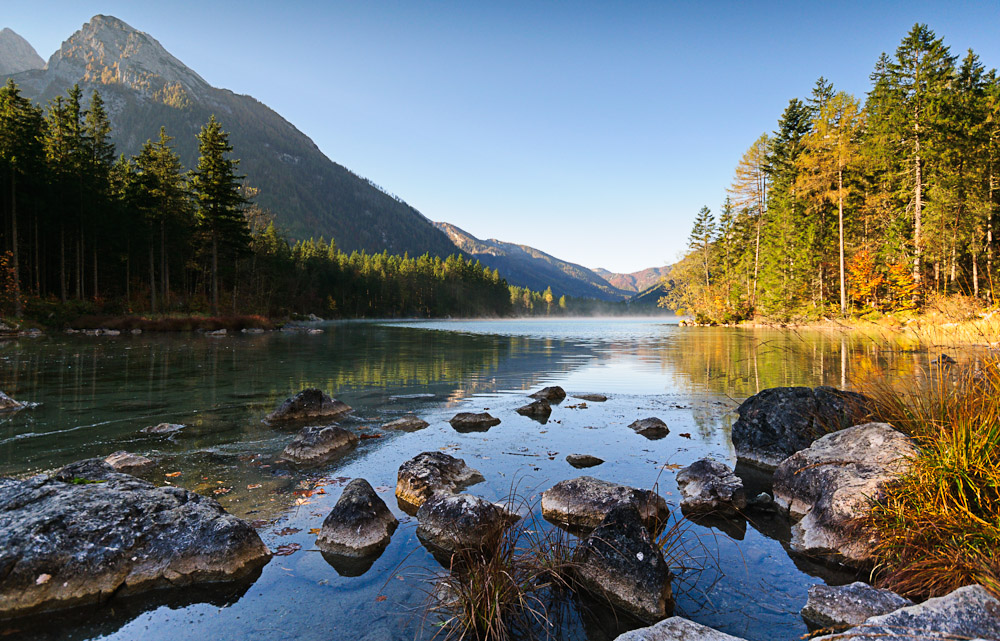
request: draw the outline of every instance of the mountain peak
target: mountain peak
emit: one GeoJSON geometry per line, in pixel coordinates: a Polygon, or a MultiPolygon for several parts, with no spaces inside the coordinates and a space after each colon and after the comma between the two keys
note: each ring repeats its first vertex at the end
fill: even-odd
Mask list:
{"type": "Polygon", "coordinates": [[[45,63],[32,46],[21,36],[9,28],[3,28],[0,32],[0,76],[12,74],[35,69],[42,69],[45,63]]]}
{"type": "Polygon", "coordinates": [[[65,79],[67,85],[76,82],[110,85],[124,85],[154,99],[180,107],[190,99],[187,94],[200,95],[209,87],[206,81],[172,55],[153,37],[112,16],[96,15],[63,43],[59,50],[53,54],[48,63],[48,68],[55,77],[65,79]]]}

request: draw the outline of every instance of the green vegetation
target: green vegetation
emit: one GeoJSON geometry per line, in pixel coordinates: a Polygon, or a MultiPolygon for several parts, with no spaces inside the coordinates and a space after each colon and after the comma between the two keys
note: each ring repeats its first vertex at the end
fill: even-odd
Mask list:
{"type": "Polygon", "coordinates": [[[964,294],[992,305],[996,303],[994,284],[1000,200],[1000,80],[994,70],[987,71],[972,49],[959,60],[926,25],[915,25],[892,56],[881,55],[871,76],[873,86],[863,103],[820,78],[807,100],[792,99],[777,123],[777,131],[759,137],[742,157],[717,220],[704,208],[689,239],[689,254],[670,272],[670,290],[660,304],[684,311],[704,322],[734,322],[755,317],[783,321],[854,315],[871,317],[920,308],[934,297],[964,294]]]}

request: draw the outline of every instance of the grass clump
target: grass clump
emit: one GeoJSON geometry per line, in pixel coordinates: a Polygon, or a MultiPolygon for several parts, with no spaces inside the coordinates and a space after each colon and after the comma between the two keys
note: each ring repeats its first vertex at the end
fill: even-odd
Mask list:
{"type": "Polygon", "coordinates": [[[883,498],[875,504],[871,513],[858,524],[873,540],[876,565],[873,578],[880,584],[902,594],[918,598],[938,596],[970,583],[979,583],[996,596],[1000,596],[1000,356],[989,355],[961,366],[939,363],[919,373],[915,380],[893,384],[884,379],[862,383],[861,390],[877,402],[876,416],[915,438],[921,451],[907,475],[885,489],[883,498]]]}

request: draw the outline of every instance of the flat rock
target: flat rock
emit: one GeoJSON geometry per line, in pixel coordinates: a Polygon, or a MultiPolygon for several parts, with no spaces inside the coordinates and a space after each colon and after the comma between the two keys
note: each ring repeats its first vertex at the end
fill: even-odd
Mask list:
{"type": "Polygon", "coordinates": [[[383,425],[383,429],[406,431],[416,431],[428,427],[429,423],[413,415],[408,415],[389,422],[383,425]]]}
{"type": "Polygon", "coordinates": [[[578,582],[587,590],[610,601],[615,606],[646,622],[657,621],[667,616],[672,605],[671,579],[672,574],[652,536],[643,525],[639,513],[633,505],[616,505],[587,538],[580,542],[573,554],[574,574],[578,582]]]}
{"type": "Polygon", "coordinates": [[[140,430],[141,433],[150,434],[170,434],[178,432],[184,429],[187,426],[183,424],[162,423],[145,427],[140,430]]]}
{"type": "Polygon", "coordinates": [[[586,401],[593,402],[607,402],[607,396],[602,394],[592,393],[585,393],[583,394],[577,394],[573,397],[579,399],[586,401]]]}
{"type": "Polygon", "coordinates": [[[537,400],[514,410],[519,414],[538,420],[544,423],[549,417],[552,411],[551,404],[545,400],[537,400]]]}
{"type": "Polygon", "coordinates": [[[301,429],[292,442],[282,450],[281,458],[302,465],[313,465],[322,463],[338,455],[345,453],[360,441],[354,433],[344,428],[334,425],[326,426],[307,426],[301,429]]]}
{"type": "Polygon", "coordinates": [[[647,418],[638,420],[629,425],[630,428],[645,437],[651,440],[657,440],[662,438],[669,434],[669,429],[665,422],[658,418],[654,417],[647,418]]]}
{"type": "Polygon", "coordinates": [[[530,397],[535,399],[558,403],[566,398],[566,393],[564,389],[559,386],[549,386],[530,395],[530,397]]]}
{"type": "Polygon", "coordinates": [[[452,494],[463,488],[480,482],[484,480],[480,472],[466,465],[465,461],[441,452],[434,451],[422,453],[403,463],[399,468],[397,477],[396,496],[402,502],[415,507],[419,507],[436,493],[452,494]]]}
{"type": "Polygon", "coordinates": [[[871,412],[872,402],[863,395],[826,386],[812,388],[804,387],[779,387],[766,389],[744,401],[738,408],[738,418],[732,428],[732,439],[738,458],[771,471],[787,457],[807,447],[815,440],[826,434],[864,422],[871,412]]]}
{"type": "Polygon", "coordinates": [[[544,518],[554,523],[572,527],[591,529],[597,527],[614,507],[623,503],[631,505],[637,509],[644,522],[655,531],[657,523],[665,522],[670,513],[663,498],[653,492],[617,484],[587,476],[577,478],[561,481],[542,494],[541,506],[544,518]]]}
{"type": "Polygon", "coordinates": [[[479,413],[463,412],[455,415],[449,422],[454,429],[459,432],[471,432],[486,431],[496,425],[500,424],[500,419],[494,417],[487,412],[479,413]]]}
{"type": "Polygon", "coordinates": [[[822,628],[838,626],[858,626],[871,617],[887,614],[904,607],[911,606],[913,602],[889,590],[875,588],[862,582],[856,582],[848,585],[838,586],[816,585],[809,587],[807,604],[803,607],[800,613],[804,621],[817,628],[822,628]]]}
{"type": "Polygon", "coordinates": [[[744,639],[732,636],[680,617],[675,616],[663,620],[653,626],[633,630],[618,636],[614,641],[744,641],[744,639]]]}
{"type": "Polygon", "coordinates": [[[17,411],[23,409],[26,405],[12,398],[3,392],[0,392],[0,412],[8,412],[17,411]]]}
{"type": "Polygon", "coordinates": [[[317,418],[332,419],[352,410],[347,404],[332,398],[316,388],[308,388],[287,399],[273,412],[266,417],[265,421],[269,423],[276,423],[305,420],[317,418]]]}
{"type": "Polygon", "coordinates": [[[417,535],[422,542],[448,552],[452,552],[467,549],[479,549],[497,544],[502,530],[514,517],[504,509],[482,498],[469,494],[453,494],[437,493],[421,505],[416,514],[418,522],[417,535]]]}
{"type": "Polygon", "coordinates": [[[577,469],[593,467],[604,463],[604,460],[592,455],[580,454],[571,454],[566,456],[566,461],[572,466],[577,469]]]}
{"type": "Polygon", "coordinates": [[[109,464],[115,471],[129,473],[127,472],[140,470],[154,465],[154,461],[144,456],[124,451],[117,451],[105,458],[105,462],[109,464]]]}
{"type": "Polygon", "coordinates": [[[337,503],[325,519],[317,538],[317,544],[323,551],[350,557],[365,557],[381,553],[389,543],[392,534],[398,526],[398,521],[371,486],[365,479],[358,478],[352,480],[344,489],[337,503]]]}
{"type": "Polygon", "coordinates": [[[868,512],[871,500],[878,498],[883,485],[905,474],[918,451],[912,440],[885,423],[867,423],[826,435],[812,443],[808,448],[789,457],[778,466],[773,477],[774,501],[794,519],[799,519],[792,527],[791,547],[795,551],[855,566],[862,565],[870,559],[870,542],[851,530],[850,523],[868,512]]]}
{"type": "Polygon", "coordinates": [[[99,603],[115,595],[127,595],[155,588],[237,579],[257,570],[271,555],[251,525],[225,512],[217,501],[174,486],[160,487],[116,471],[102,459],[90,459],[66,466],[51,476],[41,475],[24,480],[0,478],[0,577],[0,619],[64,607],[99,603]]]}
{"type": "Polygon", "coordinates": [[[677,475],[676,480],[682,497],[681,507],[684,512],[701,513],[713,513],[725,516],[735,515],[746,508],[748,503],[742,480],[726,465],[711,458],[703,458],[684,468],[677,475]]]}
{"type": "Polygon", "coordinates": [[[883,641],[888,638],[897,641],[917,641],[967,639],[1000,639],[1000,602],[978,584],[960,588],[944,596],[930,599],[920,604],[904,607],[888,614],[869,618],[862,624],[841,633],[816,638],[826,641],[845,639],[861,641],[883,641]]]}

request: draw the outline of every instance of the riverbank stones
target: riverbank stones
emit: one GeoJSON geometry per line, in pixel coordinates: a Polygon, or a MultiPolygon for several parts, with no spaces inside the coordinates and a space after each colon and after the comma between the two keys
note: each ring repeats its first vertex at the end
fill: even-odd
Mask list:
{"type": "Polygon", "coordinates": [[[388,544],[392,534],[398,526],[398,521],[371,486],[365,479],[358,478],[350,481],[343,491],[337,503],[325,519],[318,535],[316,543],[323,551],[349,557],[365,557],[381,553],[388,544]]]}
{"type": "Polygon", "coordinates": [[[307,426],[301,429],[292,442],[284,448],[280,458],[301,465],[316,465],[325,462],[334,457],[342,454],[357,445],[359,439],[354,433],[344,428],[334,425],[325,426],[307,426]]]}
{"type": "Polygon", "coordinates": [[[267,423],[276,424],[322,418],[323,419],[333,419],[353,410],[347,404],[333,398],[316,388],[307,388],[287,399],[273,412],[267,415],[265,419],[267,423]]]}
{"type": "Polygon", "coordinates": [[[734,516],[746,508],[748,503],[741,479],[726,465],[711,458],[707,458],[696,461],[678,472],[676,479],[681,496],[681,508],[684,513],[710,513],[722,516],[734,516]]]}
{"type": "Polygon", "coordinates": [[[484,478],[480,472],[466,465],[465,461],[441,452],[423,452],[403,463],[398,470],[395,494],[400,502],[414,508],[418,508],[436,493],[452,494],[463,488],[482,482],[484,478]]]}
{"type": "Polygon", "coordinates": [[[643,521],[654,531],[658,531],[658,525],[666,521],[669,511],[664,499],[654,492],[617,484],[587,476],[561,481],[542,494],[541,506],[544,518],[558,525],[576,528],[591,529],[597,527],[613,508],[621,504],[629,504],[637,509],[643,521]]]}

